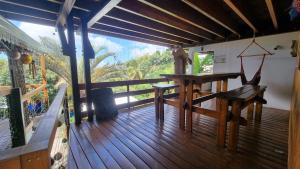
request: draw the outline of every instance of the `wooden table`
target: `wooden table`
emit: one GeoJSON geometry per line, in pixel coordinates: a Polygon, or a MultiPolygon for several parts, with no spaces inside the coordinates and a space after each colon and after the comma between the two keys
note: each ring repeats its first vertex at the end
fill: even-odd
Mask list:
{"type": "MultiPolygon", "coordinates": [[[[191,132],[192,130],[192,122],[193,92],[193,88],[194,84],[200,85],[201,84],[209,82],[217,81],[216,92],[227,91],[228,86],[228,79],[232,79],[236,78],[241,75],[239,74],[241,73],[211,73],[207,74],[199,74],[195,75],[189,74],[161,74],[161,76],[163,76],[174,81],[179,85],[179,125],[181,129],[185,129],[185,126],[187,127],[186,131],[191,132]],[[185,115],[187,119],[186,122],[187,124],[185,125],[185,117],[185,115]]],[[[218,104],[217,107],[219,107],[218,104]]]]}

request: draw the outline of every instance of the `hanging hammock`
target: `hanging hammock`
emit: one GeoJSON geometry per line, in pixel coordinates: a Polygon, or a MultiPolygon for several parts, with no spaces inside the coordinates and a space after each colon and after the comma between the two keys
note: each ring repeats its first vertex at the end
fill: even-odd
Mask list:
{"type": "Polygon", "coordinates": [[[241,65],[241,79],[242,85],[258,85],[260,81],[261,77],[261,72],[265,59],[266,56],[269,55],[273,55],[273,54],[264,48],[255,41],[255,39],[253,39],[251,43],[237,56],[240,57],[241,65]],[[243,57],[252,57],[254,56],[263,56],[261,63],[258,69],[251,80],[248,81],[246,77],[243,65],[243,57]],[[243,55],[251,45],[255,45],[257,46],[264,51],[265,51],[265,53],[252,55],[243,55]]]}

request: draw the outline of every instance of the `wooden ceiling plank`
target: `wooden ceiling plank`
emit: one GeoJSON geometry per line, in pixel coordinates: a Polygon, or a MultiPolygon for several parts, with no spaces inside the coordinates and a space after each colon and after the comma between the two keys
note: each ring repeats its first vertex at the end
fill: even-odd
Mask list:
{"type": "Polygon", "coordinates": [[[231,0],[224,0],[224,1],[237,15],[250,27],[253,31],[254,32],[258,32],[257,28],[251,23],[251,22],[240,10],[231,0]]]}
{"type": "Polygon", "coordinates": [[[69,15],[74,5],[76,0],[65,0],[61,7],[60,12],[59,12],[56,24],[57,25],[59,24],[63,26],[66,24],[67,18],[69,15]]]}
{"type": "Polygon", "coordinates": [[[129,1],[123,1],[118,5],[115,7],[117,8],[130,13],[140,16],[165,25],[194,35],[204,39],[211,40],[212,40],[213,36],[209,33],[203,30],[191,25],[186,24],[186,23],[171,16],[163,13],[158,10],[154,8],[150,8],[146,5],[137,1],[133,1],[127,0],[129,1]]]}
{"type": "Polygon", "coordinates": [[[272,0],[265,0],[269,13],[273,23],[274,28],[277,30],[278,28],[278,24],[274,8],[272,0]]]}
{"type": "Polygon", "coordinates": [[[88,24],[88,28],[92,27],[97,21],[98,21],[106,14],[118,4],[123,0],[110,0],[105,6],[94,14],[89,20],[87,24],[88,24]]]}
{"type": "Polygon", "coordinates": [[[208,19],[204,16],[198,13],[191,13],[194,11],[189,9],[190,7],[183,3],[179,1],[169,0],[163,0],[165,1],[157,0],[138,0],[138,1],[158,10],[174,17],[194,26],[204,30],[219,37],[224,38],[224,31],[223,33],[219,27],[215,23],[208,19]]]}
{"type": "Polygon", "coordinates": [[[150,29],[156,31],[174,36],[188,40],[195,42],[201,42],[204,40],[203,39],[199,37],[182,31],[159,23],[145,18],[119,9],[116,8],[112,10],[105,16],[107,17],[134,25],[150,29]]]}
{"type": "Polygon", "coordinates": [[[216,1],[206,0],[200,0],[202,1],[196,0],[182,0],[182,1],[197,11],[201,13],[215,22],[219,24],[233,33],[240,37],[241,36],[238,30],[238,26],[232,21],[230,17],[226,12],[220,5],[216,5],[215,2],[216,1]]]}
{"type": "Polygon", "coordinates": [[[162,38],[176,42],[187,44],[192,44],[193,42],[189,40],[175,36],[165,33],[164,33],[140,26],[132,24],[118,20],[112,19],[108,17],[104,17],[96,24],[104,24],[112,26],[116,26],[116,27],[128,30],[135,31],[158,37],[162,38]]]}

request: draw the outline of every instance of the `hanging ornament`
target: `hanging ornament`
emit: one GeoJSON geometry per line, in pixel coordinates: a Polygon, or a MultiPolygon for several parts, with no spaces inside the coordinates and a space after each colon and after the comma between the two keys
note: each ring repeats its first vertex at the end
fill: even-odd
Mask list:
{"type": "Polygon", "coordinates": [[[13,60],[19,60],[21,56],[20,52],[18,50],[14,50],[11,57],[13,60]]]}
{"type": "Polygon", "coordinates": [[[21,60],[23,64],[31,64],[32,62],[32,56],[26,53],[25,53],[21,55],[21,60]]]}

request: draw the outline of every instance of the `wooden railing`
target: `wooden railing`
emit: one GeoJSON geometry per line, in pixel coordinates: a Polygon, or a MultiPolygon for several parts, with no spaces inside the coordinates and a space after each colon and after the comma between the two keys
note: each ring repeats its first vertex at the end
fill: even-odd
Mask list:
{"type": "MultiPolygon", "coordinates": [[[[155,91],[154,90],[151,85],[151,87],[146,89],[138,90],[133,90],[135,91],[130,90],[130,86],[137,85],[148,84],[152,84],[161,82],[165,82],[169,83],[169,80],[165,78],[157,78],[159,79],[155,79],[135,80],[120,81],[110,82],[92,83],[92,89],[101,88],[108,88],[123,87],[121,86],[126,87],[126,91],[122,92],[114,93],[115,98],[126,97],[127,97],[127,103],[117,105],[117,109],[129,108],[149,103],[154,102],[154,98],[153,97],[140,100],[134,102],[130,102],[129,96],[135,96],[145,94],[152,93],[155,91]]],[[[80,84],[79,86],[80,90],[84,90],[84,85],[86,84],[80,84]]],[[[83,94],[81,97],[81,102],[85,102],[85,97],[83,94]]]]}
{"type": "Polygon", "coordinates": [[[34,134],[26,145],[14,148],[4,151],[0,152],[0,168],[6,169],[43,169],[50,168],[51,164],[50,163],[50,153],[52,146],[57,126],[58,120],[58,116],[64,108],[66,89],[67,91],[67,85],[63,84],[60,88],[55,98],[50,106],[48,110],[43,116],[34,134]]]}

